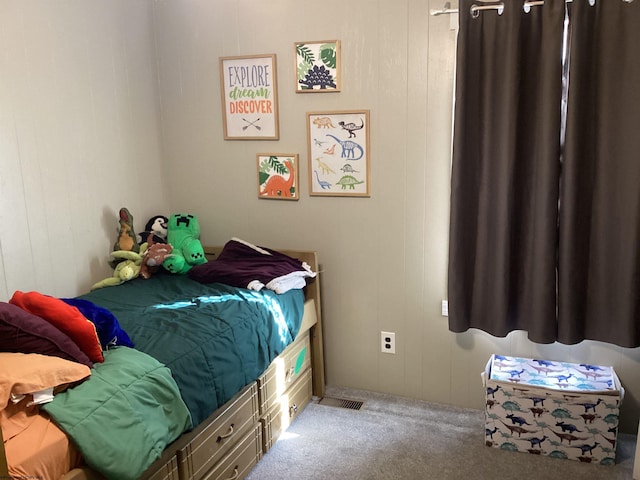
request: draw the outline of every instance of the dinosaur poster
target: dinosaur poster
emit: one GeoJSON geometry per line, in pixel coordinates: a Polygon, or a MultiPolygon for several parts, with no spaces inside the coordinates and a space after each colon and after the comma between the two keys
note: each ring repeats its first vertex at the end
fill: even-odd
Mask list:
{"type": "Polygon", "coordinates": [[[339,40],[329,40],[327,41],[303,42],[296,42],[295,47],[295,55],[296,61],[295,70],[295,83],[296,93],[315,93],[340,92],[340,61],[341,53],[339,40]]]}
{"type": "Polygon", "coordinates": [[[272,55],[224,57],[219,58],[223,116],[224,138],[228,140],[242,139],[247,140],[279,140],[279,127],[277,89],[276,56],[272,55]]]}
{"type": "Polygon", "coordinates": [[[295,200],[299,200],[298,169],[298,154],[267,154],[257,154],[258,182],[258,198],[265,199],[295,200]]]}
{"type": "Polygon", "coordinates": [[[336,112],[311,112],[307,114],[309,190],[311,196],[355,196],[366,197],[370,196],[369,137],[369,110],[352,110],[336,112]]]}

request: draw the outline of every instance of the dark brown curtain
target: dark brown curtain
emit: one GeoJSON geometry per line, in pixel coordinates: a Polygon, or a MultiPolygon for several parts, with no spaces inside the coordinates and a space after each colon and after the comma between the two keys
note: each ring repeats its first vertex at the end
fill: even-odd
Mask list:
{"type": "Polygon", "coordinates": [[[450,331],[461,332],[473,327],[503,337],[513,330],[526,330],[531,340],[542,343],[554,342],[557,336],[556,309],[556,264],[558,237],[557,223],[559,187],[563,25],[565,0],[546,0],[543,6],[524,11],[524,0],[505,0],[502,16],[495,11],[482,11],[475,17],[469,13],[474,0],[461,0],[457,59],[456,92],[452,179],[448,292],[450,331]]]}
{"type": "Polygon", "coordinates": [[[628,347],[640,347],[640,1],[629,3],[619,0],[597,0],[592,7],[587,0],[573,0],[570,13],[571,37],[566,143],[561,187],[558,310],[559,342],[575,343],[585,339],[593,339],[628,347]]]}

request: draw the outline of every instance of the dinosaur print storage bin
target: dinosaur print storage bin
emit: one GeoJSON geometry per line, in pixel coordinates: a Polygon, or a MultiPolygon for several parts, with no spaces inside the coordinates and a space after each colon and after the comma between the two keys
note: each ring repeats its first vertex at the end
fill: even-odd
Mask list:
{"type": "Polygon", "coordinates": [[[493,355],[481,376],[486,393],[485,422],[485,442],[487,446],[503,449],[606,465],[614,465],[618,425],[619,411],[624,391],[616,374],[612,367],[493,355]]]}

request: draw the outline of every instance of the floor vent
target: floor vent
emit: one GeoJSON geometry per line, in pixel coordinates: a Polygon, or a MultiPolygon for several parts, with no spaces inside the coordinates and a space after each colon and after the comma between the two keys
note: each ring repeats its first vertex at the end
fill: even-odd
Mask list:
{"type": "Polygon", "coordinates": [[[354,400],[337,398],[331,397],[323,397],[318,403],[318,404],[326,406],[356,410],[360,410],[365,402],[362,401],[354,400]]]}

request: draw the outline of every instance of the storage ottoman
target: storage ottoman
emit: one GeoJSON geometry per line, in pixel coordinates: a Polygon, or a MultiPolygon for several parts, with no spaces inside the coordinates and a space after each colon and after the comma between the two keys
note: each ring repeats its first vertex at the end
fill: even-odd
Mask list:
{"type": "Polygon", "coordinates": [[[625,393],[612,367],[503,356],[494,354],[488,362],[482,377],[486,393],[485,422],[485,442],[487,446],[503,449],[606,465],[614,465],[620,404],[625,393]]]}

